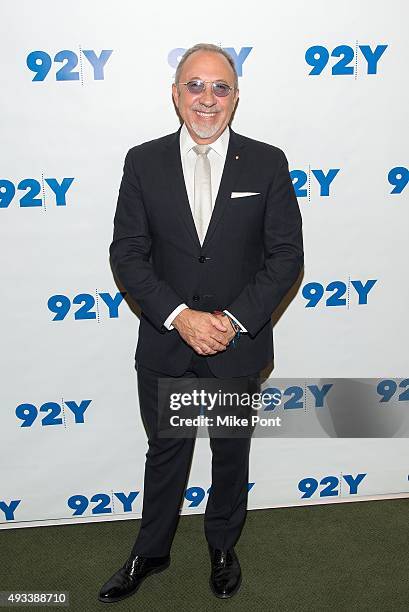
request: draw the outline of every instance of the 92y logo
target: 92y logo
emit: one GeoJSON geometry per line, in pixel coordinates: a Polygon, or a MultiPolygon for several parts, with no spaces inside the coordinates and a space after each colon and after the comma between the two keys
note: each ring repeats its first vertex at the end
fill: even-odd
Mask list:
{"type": "MultiPolygon", "coordinates": [[[[234,47],[222,47],[228,53],[229,53],[233,60],[239,77],[243,76],[243,65],[245,61],[250,53],[254,47],[241,47],[237,53],[234,47]]],[[[172,68],[176,69],[179,63],[181,57],[182,57],[186,50],[185,48],[174,48],[169,52],[168,57],[168,63],[172,68]]]]}
{"type": "Polygon", "coordinates": [[[351,304],[363,305],[367,305],[369,293],[377,282],[377,279],[370,279],[366,281],[348,279],[348,283],[338,280],[334,280],[325,286],[318,282],[310,282],[304,285],[302,291],[302,295],[306,301],[305,308],[315,308],[322,299],[324,306],[331,307],[336,307],[343,306],[349,308],[351,304]]]}
{"type": "Polygon", "coordinates": [[[26,59],[26,66],[35,74],[31,81],[44,81],[49,73],[53,63],[60,67],[55,71],[55,79],[58,81],[80,81],[83,85],[84,76],[87,72],[86,67],[92,67],[91,79],[96,80],[104,80],[104,68],[113,51],[112,49],[104,49],[97,54],[94,50],[83,50],[80,46],[78,54],[71,50],[61,50],[51,57],[46,51],[36,50],[29,53],[26,59]]]}
{"type": "Polygon", "coordinates": [[[360,45],[356,42],[355,47],[343,44],[336,47],[331,51],[321,45],[315,45],[310,47],[306,50],[305,57],[306,63],[313,68],[308,75],[321,75],[332,57],[338,60],[331,62],[331,75],[355,75],[357,78],[358,68],[358,59],[363,66],[366,70],[366,74],[377,74],[379,61],[388,46],[383,44],[378,45],[372,49],[370,45],[360,45]]]}
{"type": "Polygon", "coordinates": [[[359,473],[355,475],[349,474],[343,474],[339,476],[329,475],[319,480],[314,477],[308,477],[301,480],[298,484],[298,488],[301,493],[301,498],[308,499],[317,493],[316,497],[330,497],[339,496],[341,493],[341,487],[344,483],[344,494],[349,495],[358,495],[358,488],[367,475],[367,473],[359,473]]]}
{"type": "Polygon", "coordinates": [[[44,206],[44,210],[46,210],[46,203],[52,198],[55,202],[56,206],[67,206],[66,197],[68,190],[75,179],[72,177],[60,179],[52,178],[44,178],[42,174],[41,182],[33,178],[26,178],[22,180],[16,185],[11,181],[7,179],[0,179],[0,208],[8,208],[15,196],[18,200],[20,208],[36,207],[40,207],[44,206]],[[53,195],[49,196],[47,192],[50,189],[53,195]]]}
{"type": "Polygon", "coordinates": [[[3,499],[0,499],[0,523],[3,515],[6,521],[15,521],[15,511],[20,504],[22,500],[20,499],[7,501],[3,499]]]}
{"type": "Polygon", "coordinates": [[[52,321],[62,321],[69,315],[73,316],[74,320],[96,320],[99,322],[102,317],[108,315],[109,318],[118,318],[119,314],[118,310],[127,292],[116,292],[113,296],[107,292],[100,292],[96,289],[95,294],[82,293],[75,296],[71,299],[67,296],[63,294],[57,294],[53,295],[48,299],[47,304],[49,311],[55,314],[52,321]]]}
{"type": "Polygon", "coordinates": [[[310,200],[312,191],[318,191],[319,197],[326,197],[330,196],[330,189],[335,178],[341,169],[337,168],[333,168],[324,170],[320,169],[312,169],[309,167],[307,172],[301,169],[294,169],[289,172],[293,183],[295,193],[297,197],[306,197],[310,200]]]}
{"type": "MultiPolygon", "coordinates": [[[[186,507],[197,507],[204,501],[206,497],[211,491],[211,485],[208,489],[198,486],[191,486],[185,490],[184,498],[187,502],[191,502],[186,507]]],[[[255,484],[254,482],[248,482],[246,486],[249,493],[251,491],[255,484]]]]}
{"type": "Polygon", "coordinates": [[[401,194],[407,185],[409,181],[409,168],[402,166],[398,166],[391,169],[388,174],[388,181],[393,187],[390,193],[393,194],[401,194]]]}
{"type": "Polygon", "coordinates": [[[31,427],[38,418],[42,426],[62,425],[66,426],[68,419],[65,408],[67,408],[75,424],[81,424],[85,422],[84,417],[85,413],[92,401],[87,399],[79,401],[67,400],[62,400],[61,404],[54,401],[45,402],[38,408],[34,403],[23,403],[18,405],[15,410],[16,417],[21,421],[20,427],[31,427]]]}
{"type": "Polygon", "coordinates": [[[88,497],[82,494],[75,494],[69,497],[67,501],[68,507],[73,510],[72,516],[82,516],[88,509],[88,514],[96,515],[101,514],[134,512],[133,504],[139,494],[139,491],[130,491],[126,493],[123,491],[112,491],[111,494],[100,492],[88,497]]]}

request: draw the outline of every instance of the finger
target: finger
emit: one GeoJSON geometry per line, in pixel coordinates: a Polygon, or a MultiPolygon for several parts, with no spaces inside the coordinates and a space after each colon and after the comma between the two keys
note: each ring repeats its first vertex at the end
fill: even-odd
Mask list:
{"type": "Polygon", "coordinates": [[[197,345],[193,346],[194,349],[198,354],[203,355],[207,354],[206,352],[207,348],[205,344],[195,344],[197,345]]]}
{"type": "Polygon", "coordinates": [[[222,322],[221,318],[214,315],[210,315],[210,321],[214,327],[220,331],[225,331],[229,328],[222,322]]]}
{"type": "Polygon", "coordinates": [[[206,346],[204,343],[199,343],[196,338],[195,343],[191,345],[194,350],[199,354],[202,355],[206,354],[207,347],[206,346]]]}
{"type": "Polygon", "coordinates": [[[210,337],[213,340],[218,343],[222,344],[226,346],[229,342],[229,340],[228,336],[224,335],[216,334],[211,334],[210,337]]]}
{"type": "Polygon", "coordinates": [[[211,345],[213,349],[218,351],[225,350],[226,350],[228,343],[227,341],[226,343],[220,342],[215,342],[211,345]]]}
{"type": "Polygon", "coordinates": [[[217,352],[221,351],[226,350],[226,346],[224,344],[217,342],[211,342],[206,345],[212,350],[212,351],[217,352]]]}
{"type": "Polygon", "coordinates": [[[219,350],[220,345],[225,345],[226,341],[229,342],[225,335],[217,334],[210,333],[206,334],[201,334],[197,339],[196,337],[196,342],[199,343],[202,348],[207,347],[219,350]]]}
{"type": "Polygon", "coordinates": [[[201,347],[203,354],[207,355],[216,354],[217,352],[217,350],[213,349],[212,346],[211,346],[207,344],[202,344],[201,347]]]}

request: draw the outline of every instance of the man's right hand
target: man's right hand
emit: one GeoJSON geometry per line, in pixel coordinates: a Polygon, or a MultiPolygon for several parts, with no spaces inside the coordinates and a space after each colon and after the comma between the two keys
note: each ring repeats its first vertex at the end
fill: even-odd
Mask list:
{"type": "Polygon", "coordinates": [[[200,355],[209,355],[226,350],[229,340],[226,334],[230,327],[230,321],[222,322],[219,317],[208,312],[194,310],[189,308],[184,308],[175,318],[172,322],[173,325],[184,340],[200,355]]]}

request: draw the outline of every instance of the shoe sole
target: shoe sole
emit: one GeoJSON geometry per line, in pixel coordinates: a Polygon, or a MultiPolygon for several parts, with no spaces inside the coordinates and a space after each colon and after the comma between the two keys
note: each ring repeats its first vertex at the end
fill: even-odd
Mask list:
{"type": "Polygon", "coordinates": [[[162,572],[167,569],[170,565],[170,560],[168,563],[161,566],[153,569],[146,574],[143,580],[139,583],[137,587],[125,595],[118,597],[104,598],[98,597],[98,600],[104,603],[114,603],[122,600],[135,594],[141,586],[144,580],[151,575],[162,572]]]}
{"type": "Polygon", "coordinates": [[[216,592],[213,587],[212,583],[211,578],[209,578],[209,582],[210,588],[212,592],[217,598],[224,599],[228,599],[232,597],[237,593],[240,588],[242,581],[242,577],[241,575],[238,583],[234,590],[229,594],[221,594],[216,592]]]}

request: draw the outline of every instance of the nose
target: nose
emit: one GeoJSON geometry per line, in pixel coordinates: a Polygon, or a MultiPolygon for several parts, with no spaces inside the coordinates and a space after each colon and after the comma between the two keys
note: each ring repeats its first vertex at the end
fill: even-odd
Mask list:
{"type": "Polygon", "coordinates": [[[212,106],[217,103],[216,97],[215,96],[213,92],[212,85],[210,82],[205,82],[204,85],[204,89],[203,91],[200,95],[199,102],[204,105],[208,107],[212,106]]]}

